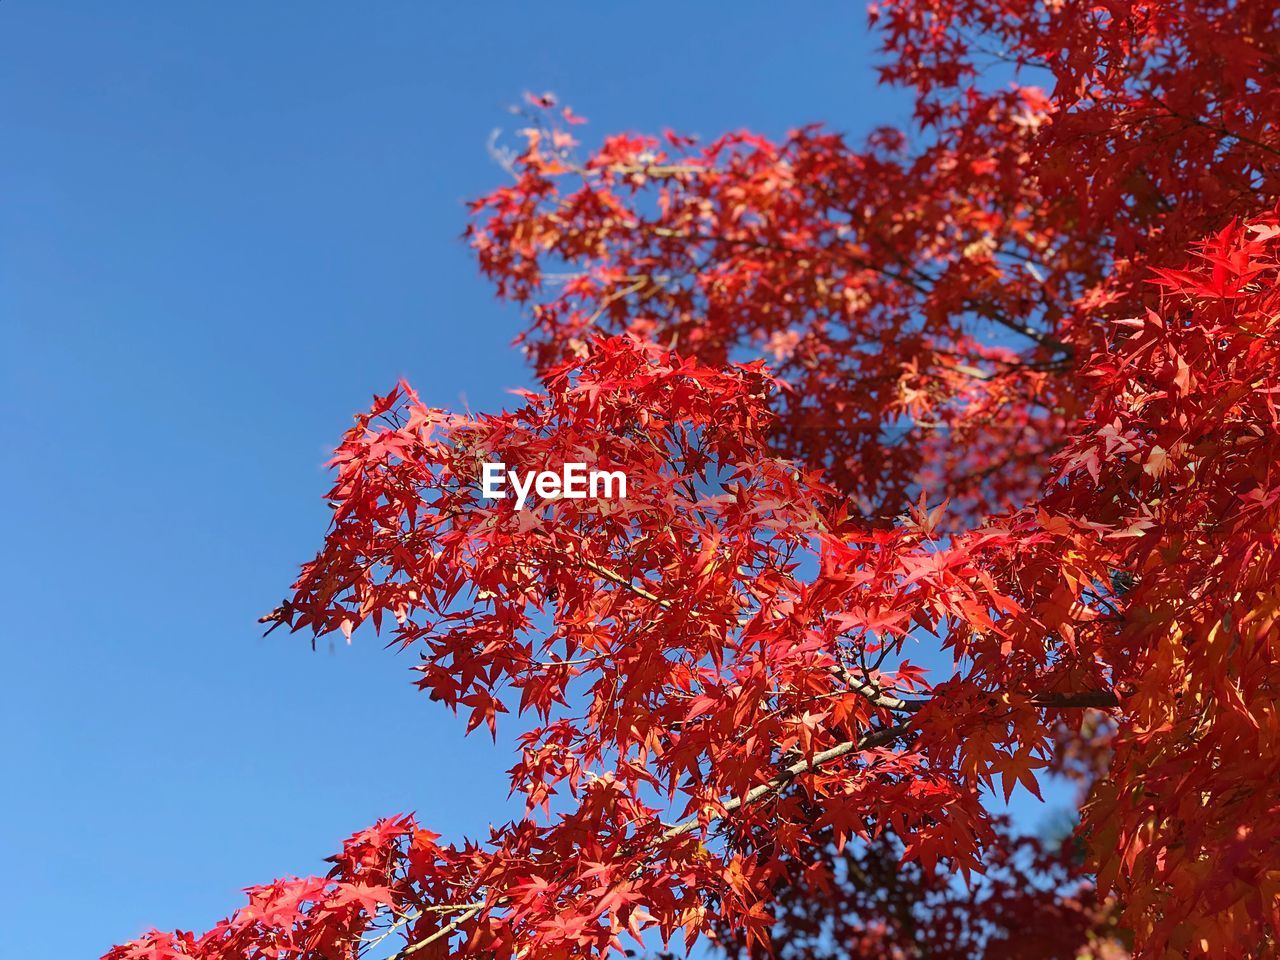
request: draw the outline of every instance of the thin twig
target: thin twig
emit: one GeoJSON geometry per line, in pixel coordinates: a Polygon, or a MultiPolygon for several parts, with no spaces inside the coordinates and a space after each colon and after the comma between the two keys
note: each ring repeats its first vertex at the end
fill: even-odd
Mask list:
{"type": "Polygon", "coordinates": [[[386,960],[401,960],[425,948],[435,942],[452,934],[464,923],[476,916],[483,907],[483,903],[474,907],[422,940],[416,942],[389,956],[386,960]]]}

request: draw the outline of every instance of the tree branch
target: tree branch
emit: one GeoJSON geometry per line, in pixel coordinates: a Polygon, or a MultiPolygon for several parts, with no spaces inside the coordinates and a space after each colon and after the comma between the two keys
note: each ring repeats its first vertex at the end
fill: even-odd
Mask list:
{"type": "MultiPolygon", "coordinates": [[[[798,761],[785,768],[776,776],[766,783],[753,788],[742,799],[735,798],[723,803],[723,812],[709,819],[716,820],[777,791],[800,775],[828,762],[853,752],[867,750],[886,745],[907,733],[909,724],[901,723],[889,728],[872,733],[856,741],[848,741],[815,754],[811,759],[798,761]]],[[[694,817],[668,829],[659,837],[661,842],[694,830],[702,821],[700,817],[694,817]]]]}
{"type": "MultiPolygon", "coordinates": [[[[901,713],[916,713],[932,702],[932,698],[907,700],[888,694],[873,684],[856,678],[843,664],[833,664],[830,671],[853,691],[877,707],[901,713]]],[[[1113,691],[1104,690],[1031,694],[1031,700],[1034,705],[1048,709],[1096,708],[1102,709],[1119,707],[1121,701],[1113,691]]],[[[666,610],[672,610],[671,602],[659,597],[618,573],[586,559],[580,559],[583,566],[599,576],[666,610]]]]}
{"type": "Polygon", "coordinates": [[[401,960],[425,948],[435,942],[452,934],[464,923],[477,915],[484,905],[480,904],[471,908],[452,921],[423,939],[407,946],[401,950],[389,956],[385,960],[401,960]]]}

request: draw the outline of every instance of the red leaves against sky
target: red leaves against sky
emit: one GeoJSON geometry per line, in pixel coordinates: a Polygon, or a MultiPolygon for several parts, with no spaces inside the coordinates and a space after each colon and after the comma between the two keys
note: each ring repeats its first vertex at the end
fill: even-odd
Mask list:
{"type": "Polygon", "coordinates": [[[520,301],[538,298],[525,344],[540,370],[581,352],[592,331],[626,332],[720,365],[748,351],[765,356],[790,388],[778,398],[774,448],[824,470],[870,514],[897,515],[906,489],[923,470],[953,479],[953,495],[984,504],[1026,498],[1036,470],[991,467],[1007,457],[1033,467],[1062,434],[1063,415],[1049,411],[1049,383],[1062,353],[1025,315],[1040,312],[1053,325],[1069,306],[1071,288],[1031,281],[1024,269],[1003,277],[994,266],[993,236],[1006,240],[1007,254],[1037,262],[1057,240],[1037,230],[1036,195],[1026,187],[1029,145],[1040,120],[1023,93],[1006,93],[972,121],[965,145],[934,146],[918,157],[906,156],[901,134],[877,133],[868,152],[852,152],[837,135],[805,128],[779,146],[749,134],[729,135],[702,149],[673,138],[613,137],[584,164],[566,158],[549,129],[536,139],[516,183],[477,203],[471,239],[501,295],[520,301]],[[967,315],[1014,317],[1013,329],[985,320],[986,341],[956,321],[967,315]],[[1044,342],[1034,366],[1020,363],[1025,329],[1044,342]],[[550,287],[543,270],[572,277],[550,287]],[[1018,131],[996,137],[997,126],[1018,131]]]}
{"type": "Polygon", "coordinates": [[[915,90],[922,148],[885,129],[861,151],[816,128],[775,143],[742,133],[701,146],[686,138],[613,137],[582,160],[560,121],[579,122],[544,96],[514,183],[476,202],[470,239],[499,293],[533,310],[525,344],[545,384],[511,412],[468,418],[427,407],[403,385],[359,418],[337,451],[333,528],[275,619],[322,634],[372,625],[420,656],[419,686],[477,726],[493,731],[509,711],[530,717],[510,779],[528,814],[479,841],[445,846],[407,820],[388,821],[348,842],[331,875],[251,889],[249,906],[202,937],[153,934],[111,952],[112,959],[381,956],[387,954],[594,957],[645,931],[717,936],[739,949],[800,951],[830,917],[841,956],[1059,957],[1109,950],[1117,922],[1138,956],[1272,957],[1280,927],[1278,587],[1280,223],[1277,219],[1277,11],[1272,4],[926,5],[906,0],[881,5],[887,80],[915,90]],[[1095,895],[1072,858],[1016,840],[983,809],[982,790],[1031,789],[1046,769],[1070,771],[1088,790],[1078,838],[1103,893],[1095,895]],[[628,472],[627,501],[480,501],[480,464],[492,459],[534,470],[572,461],[628,472]],[[1044,77],[1053,92],[988,83],[990,60],[1017,60],[1044,77]],[[948,650],[955,670],[929,675],[904,659],[919,642],[948,650]]]}

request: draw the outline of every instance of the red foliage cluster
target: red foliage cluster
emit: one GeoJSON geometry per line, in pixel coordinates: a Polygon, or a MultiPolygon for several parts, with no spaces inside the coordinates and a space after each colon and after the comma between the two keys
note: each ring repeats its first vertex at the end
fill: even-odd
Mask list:
{"type": "Polygon", "coordinates": [[[252,889],[249,906],[204,936],[150,934],[107,955],[113,960],[400,956],[454,949],[472,956],[594,957],[650,930],[687,946],[707,934],[741,950],[849,956],[1071,957],[1116,950],[1119,936],[1141,957],[1270,957],[1280,937],[1280,626],[1280,429],[1279,10],[1271,3],[892,1],[875,11],[886,37],[885,80],[913,88],[925,147],[884,129],[861,151],[816,128],[775,143],[742,133],[701,146],[686,138],[611,137],[583,160],[547,97],[510,185],[476,202],[470,239],[500,295],[530,305],[534,319],[524,341],[545,386],[512,412],[467,418],[424,406],[406,385],[375,402],[338,447],[333,529],[273,619],[301,630],[351,632],[367,621],[421,655],[419,686],[491,731],[508,710],[529,715],[510,780],[528,811],[481,841],[448,847],[401,819],[350,840],[331,875],[252,889]],[[1088,865],[1013,837],[983,806],[984,790],[1031,789],[1045,770],[1069,770],[1088,791],[1077,838],[1088,865]],[[628,473],[626,501],[538,500],[525,509],[479,498],[480,464],[499,460],[532,470],[577,461],[628,473]],[[1010,59],[1054,86],[993,88],[987,66],[1010,59]],[[947,650],[955,669],[933,677],[904,658],[908,641],[947,650]]]}
{"type": "MultiPolygon", "coordinates": [[[[1079,956],[1082,944],[1095,944],[1105,957],[1120,958],[1127,954],[1098,935],[1107,935],[1105,910],[1097,901],[1091,884],[1079,877],[1073,850],[1068,846],[1049,849],[1035,839],[1010,833],[1007,822],[995,821],[997,839],[984,857],[984,875],[978,883],[962,884],[945,871],[926,871],[916,862],[902,859],[902,846],[889,831],[872,841],[822,849],[818,857],[793,863],[791,871],[775,890],[777,916],[771,954],[783,960],[877,960],[928,957],[934,960],[1071,960],[1079,956]]],[[[748,957],[768,956],[767,950],[746,948],[737,929],[727,925],[716,930],[727,947],[748,957]]]]}

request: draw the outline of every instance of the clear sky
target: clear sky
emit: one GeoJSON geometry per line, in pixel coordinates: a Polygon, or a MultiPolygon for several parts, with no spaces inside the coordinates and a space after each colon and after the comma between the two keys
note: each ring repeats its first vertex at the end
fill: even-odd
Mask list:
{"type": "Polygon", "coordinates": [[[452,838],[506,817],[504,773],[512,759],[412,690],[408,665],[367,636],[312,653],[302,637],[262,636],[255,618],[275,605],[324,532],[327,453],[368,397],[406,375],[431,404],[493,409],[530,376],[509,343],[522,318],[493,300],[462,241],[465,201],[503,180],[484,146],[524,90],[553,90],[592,122],[583,135],[668,127],[708,135],[743,126],[774,135],[816,119],[855,134],[906,118],[903,98],[876,88],[862,4],[513,2],[217,2],[6,0],[0,6],[0,404],[2,408],[3,741],[5,765],[0,805],[0,955],[90,957],[150,926],[203,929],[240,903],[243,885],[318,869],[344,836],[384,815],[409,809],[452,838]]]}

